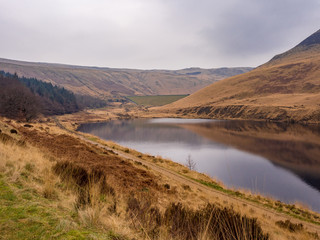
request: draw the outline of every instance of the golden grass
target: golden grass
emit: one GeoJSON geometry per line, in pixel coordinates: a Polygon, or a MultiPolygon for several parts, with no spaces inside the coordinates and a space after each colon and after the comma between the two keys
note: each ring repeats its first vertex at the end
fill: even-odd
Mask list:
{"type": "MultiPolygon", "coordinates": [[[[186,166],[161,157],[141,153],[129,148],[120,146],[116,143],[99,139],[98,142],[115,150],[121,151],[126,154],[137,157],[136,163],[143,168],[143,163],[139,162],[138,158],[143,161],[147,161],[153,164],[155,164],[165,169],[169,169],[181,175],[197,181],[208,186],[212,186],[216,189],[232,196],[236,196],[242,199],[261,204],[263,206],[284,212],[298,216],[293,212],[301,212],[304,216],[306,212],[309,217],[310,215],[310,220],[315,221],[319,218],[319,214],[314,212],[306,207],[302,207],[301,204],[296,206],[282,203],[271,198],[249,190],[237,189],[229,189],[224,186],[223,183],[213,179],[208,175],[194,171],[190,171],[186,166]]],[[[169,183],[173,191],[179,191],[178,199],[186,204],[196,208],[202,204],[208,202],[213,201],[213,199],[209,200],[207,194],[183,184],[181,185],[175,185],[172,180],[162,177],[164,183],[169,183]],[[196,199],[202,199],[200,201],[196,199]]],[[[230,204],[238,210],[243,210],[242,203],[237,203],[237,201],[227,201],[228,197],[222,197],[214,200],[215,203],[221,206],[225,206],[230,207],[230,204]]],[[[262,214],[258,211],[254,213],[247,210],[243,214],[252,215],[260,218],[262,214]]],[[[86,136],[91,136],[90,134],[86,134],[86,136]]]]}
{"type": "Polygon", "coordinates": [[[53,173],[52,168],[54,164],[51,157],[38,149],[31,146],[20,146],[14,143],[10,143],[6,144],[0,143],[1,157],[3,161],[0,162],[0,167],[1,171],[8,179],[11,183],[22,183],[25,188],[33,189],[39,194],[48,199],[62,199],[61,204],[68,209],[73,209],[73,202],[75,198],[70,192],[66,195],[62,194],[61,190],[57,186],[61,183],[58,177],[53,173]]]}
{"type": "MultiPolygon", "coordinates": [[[[5,144],[0,148],[6,151],[0,151],[1,155],[12,159],[6,164],[0,166],[0,169],[7,174],[11,181],[21,181],[21,173],[27,171],[31,172],[26,180],[25,186],[33,189],[46,198],[51,201],[51,206],[69,210],[70,212],[75,211],[80,225],[86,228],[94,228],[104,232],[111,231],[117,233],[122,236],[135,236],[136,239],[149,239],[151,235],[140,227],[135,227],[128,221],[127,204],[127,200],[118,194],[116,198],[112,195],[100,195],[99,185],[92,181],[89,185],[88,192],[92,201],[81,207],[74,208],[77,204],[77,193],[72,188],[72,182],[68,183],[62,182],[52,171],[52,166],[57,159],[53,158],[50,154],[41,151],[34,147],[28,145],[24,147],[18,146],[14,144],[5,144]],[[114,212],[114,206],[116,200],[116,215],[114,212]],[[40,181],[32,181],[37,178],[40,181]],[[24,154],[26,150],[29,154],[24,154]],[[35,165],[29,163],[35,163],[35,165]]],[[[165,195],[159,194],[153,200],[155,206],[163,213],[172,202],[180,202],[189,207],[195,211],[202,208],[207,203],[214,203],[218,206],[230,208],[231,207],[242,215],[253,217],[257,217],[263,228],[263,232],[267,232],[271,235],[271,239],[285,239],[289,236],[294,236],[300,239],[309,239],[304,236],[309,236],[305,230],[294,234],[289,232],[276,226],[275,222],[279,220],[286,220],[281,217],[276,217],[272,214],[268,215],[264,212],[253,208],[248,204],[241,203],[234,199],[231,199],[227,196],[216,196],[211,194],[192,185],[177,182],[174,180],[152,170],[137,160],[133,160],[135,167],[152,172],[156,177],[160,185],[168,184],[169,188],[165,195]]],[[[152,156],[128,149],[111,142],[107,142],[98,139],[96,141],[136,158],[158,165],[165,169],[170,169],[190,178],[218,184],[208,176],[188,170],[185,166],[157,156],[152,156]]],[[[52,133],[62,133],[67,134],[65,130],[58,129],[52,122],[45,123],[33,124],[35,130],[52,133]]],[[[113,178],[107,178],[108,185],[117,186],[117,180],[113,178]]],[[[169,236],[165,229],[160,228],[161,239],[165,239],[169,236]]],[[[60,223],[66,228],[72,228],[73,222],[63,221],[60,223]]],[[[200,234],[198,239],[206,239],[205,230],[202,235],[200,234]]],[[[19,126],[19,123],[12,122],[13,125],[19,126]]],[[[14,138],[21,139],[21,136],[18,135],[14,138]]],[[[87,137],[93,137],[90,135],[84,135],[87,137]]],[[[259,196],[262,202],[264,198],[259,196]]],[[[5,129],[1,125],[0,129],[5,129]]]]}
{"type": "Polygon", "coordinates": [[[171,104],[161,107],[150,109],[155,113],[177,113],[181,116],[212,118],[235,119],[265,119],[281,121],[289,121],[287,120],[299,121],[320,122],[319,116],[320,108],[319,104],[320,98],[320,84],[319,79],[320,69],[319,65],[320,59],[320,50],[315,51],[298,53],[294,56],[289,57],[263,65],[247,73],[222,80],[202,89],[195,93],[185,98],[171,104]]]}
{"type": "MultiPolygon", "coordinates": [[[[3,175],[8,183],[19,186],[17,191],[28,192],[32,192],[48,200],[48,202],[43,203],[49,211],[56,209],[63,210],[63,212],[76,213],[76,219],[59,219],[60,223],[59,227],[66,231],[78,231],[79,222],[82,228],[95,229],[93,235],[100,231],[104,232],[108,235],[110,231],[118,234],[122,236],[134,236],[135,234],[129,227],[123,216],[110,214],[110,206],[115,202],[110,198],[113,196],[101,196],[99,189],[99,185],[92,181],[89,186],[90,204],[83,207],[77,207],[77,202],[78,194],[72,182],[65,182],[60,179],[58,175],[52,170],[56,163],[56,159],[48,153],[41,150],[28,144],[21,146],[14,142],[4,143],[0,141],[0,174],[3,175]]],[[[15,141],[21,137],[16,134],[15,141]]],[[[1,130],[5,128],[0,124],[1,130]]],[[[121,202],[117,204],[121,207],[121,202]]]]}
{"type": "MultiPolygon", "coordinates": [[[[255,202],[260,202],[264,205],[268,205],[268,206],[273,208],[277,206],[276,201],[270,198],[257,193],[254,193],[248,190],[238,189],[229,189],[224,186],[222,182],[209,176],[204,173],[200,173],[196,171],[190,171],[186,166],[172,161],[168,159],[165,159],[160,156],[153,156],[148,154],[144,154],[133,149],[121,146],[113,142],[100,139],[98,139],[89,134],[80,133],[87,138],[106,146],[117,151],[120,151],[130,156],[133,156],[137,158],[135,161],[136,167],[148,168],[138,161],[141,160],[146,161],[164,168],[165,169],[169,169],[181,175],[197,181],[203,183],[215,186],[217,188],[225,189],[225,191],[245,199],[250,199],[255,202]]],[[[311,213],[311,216],[317,216],[320,214],[313,213],[310,209],[301,207],[302,206],[296,206],[295,209],[301,209],[302,211],[306,210],[311,213]]],[[[172,184],[174,186],[182,192],[186,193],[185,189],[181,186],[172,184]]],[[[204,199],[199,203],[207,202],[207,197],[203,196],[200,198],[204,199]]],[[[291,205],[288,205],[288,211],[290,212],[291,205]]],[[[317,141],[311,137],[310,137],[310,141],[317,141]]],[[[269,136],[272,140],[274,136],[269,134],[269,136]]],[[[187,198],[181,197],[182,201],[183,201],[187,198]]],[[[170,184],[170,178],[166,181],[170,184]]],[[[189,192],[188,197],[193,196],[189,192]]],[[[199,193],[197,191],[193,191],[198,195],[199,193]]],[[[256,133],[252,133],[254,137],[256,133]]],[[[277,134],[278,139],[280,134],[277,134]]],[[[218,137],[221,138],[220,134],[218,137]]],[[[282,204],[285,206],[287,204],[282,204]]],[[[165,181],[162,182],[165,184],[165,181]]]]}
{"type": "Polygon", "coordinates": [[[122,69],[91,68],[80,66],[77,67],[65,65],[29,63],[9,60],[0,59],[0,65],[2,70],[7,72],[16,73],[20,76],[33,77],[64,87],[72,92],[84,95],[89,95],[97,97],[125,99],[120,96],[135,95],[155,95],[188,94],[208,85],[213,82],[240,73],[250,70],[246,68],[235,68],[226,69],[222,72],[220,71],[201,69],[190,69],[170,71],[171,70],[155,70],[151,71],[122,69]],[[201,74],[189,74],[187,74],[201,71],[201,74]]]}

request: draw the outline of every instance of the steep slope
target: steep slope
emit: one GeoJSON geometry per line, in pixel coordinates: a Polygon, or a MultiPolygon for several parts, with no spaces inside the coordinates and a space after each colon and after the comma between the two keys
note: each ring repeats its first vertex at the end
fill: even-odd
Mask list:
{"type": "Polygon", "coordinates": [[[249,71],[252,68],[230,68],[208,69],[192,68],[174,71],[164,70],[148,70],[118,69],[89,67],[75,66],[58,64],[36,63],[17,61],[5,59],[0,59],[0,70],[12,73],[16,72],[19,76],[32,77],[62,86],[76,93],[102,97],[136,95],[158,95],[181,94],[190,94],[221,79],[249,71]]]}
{"type": "Polygon", "coordinates": [[[162,111],[173,111],[186,115],[216,118],[266,119],[275,120],[306,121],[320,122],[320,31],[318,31],[292,49],[282,54],[276,56],[269,62],[247,73],[226,79],[213,84],[187,97],[172,104],[161,108],[162,111]]]}

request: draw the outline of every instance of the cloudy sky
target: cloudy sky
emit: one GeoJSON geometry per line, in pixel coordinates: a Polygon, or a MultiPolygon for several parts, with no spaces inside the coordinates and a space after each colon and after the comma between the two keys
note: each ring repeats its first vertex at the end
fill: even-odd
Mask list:
{"type": "Polygon", "coordinates": [[[274,55],[289,49],[320,28],[320,0],[156,0],[0,0],[0,57],[19,60],[63,63],[81,65],[124,68],[155,69],[179,69],[189,67],[201,67],[205,68],[241,66],[257,66],[267,61],[274,55]]]}

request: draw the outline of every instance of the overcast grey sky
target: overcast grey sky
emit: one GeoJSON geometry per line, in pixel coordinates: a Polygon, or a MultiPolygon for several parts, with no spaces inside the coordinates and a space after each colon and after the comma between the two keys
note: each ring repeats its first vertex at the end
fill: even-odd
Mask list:
{"type": "Polygon", "coordinates": [[[179,69],[189,67],[200,67],[204,68],[242,66],[257,66],[267,61],[275,55],[291,48],[320,28],[320,0],[0,0],[0,57],[19,60],[64,63],[80,65],[99,66],[123,68],[158,69],[179,69]]]}

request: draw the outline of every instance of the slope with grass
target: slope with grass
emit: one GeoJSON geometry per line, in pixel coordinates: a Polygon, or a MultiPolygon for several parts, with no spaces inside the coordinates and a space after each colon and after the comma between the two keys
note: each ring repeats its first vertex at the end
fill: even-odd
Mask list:
{"type": "MultiPolygon", "coordinates": [[[[260,197],[253,197],[251,201],[245,200],[243,193],[235,192],[225,189],[205,175],[191,171],[180,165],[164,159],[139,153],[132,150],[96,139],[88,135],[78,135],[57,127],[55,122],[48,122],[25,124],[6,120],[0,122],[0,153],[1,157],[0,168],[1,175],[0,180],[0,228],[5,239],[16,239],[23,235],[25,240],[41,236],[45,239],[176,239],[283,239],[295,237],[301,239],[317,239],[318,226],[290,216],[273,212],[264,207],[257,207],[257,201],[266,201],[272,204],[272,200],[264,200],[260,197]],[[16,129],[18,133],[11,133],[10,129],[16,129]],[[83,141],[89,137],[93,140],[83,141]]],[[[282,210],[302,211],[302,209],[281,205],[282,210]]],[[[318,215],[310,212],[310,217],[318,215]]]]}
{"type": "Polygon", "coordinates": [[[320,30],[308,38],[289,51],[276,56],[269,62],[249,72],[226,79],[213,84],[181,100],[156,110],[165,112],[167,111],[179,113],[180,115],[214,118],[265,119],[280,121],[301,121],[320,122],[320,46],[320,30]]]}
{"type": "Polygon", "coordinates": [[[67,184],[61,181],[57,175],[53,172],[54,160],[53,156],[49,155],[27,143],[20,134],[11,134],[9,130],[13,128],[7,123],[0,122],[0,127],[2,131],[0,135],[0,233],[1,231],[0,239],[10,240],[23,239],[101,239],[125,239],[124,237],[109,230],[104,230],[95,225],[91,225],[93,219],[88,219],[89,215],[79,209],[75,208],[75,203],[76,195],[67,184]]]}
{"type": "Polygon", "coordinates": [[[187,207],[184,199],[197,195],[190,187],[174,184],[142,164],[123,157],[114,152],[83,141],[70,135],[67,131],[56,128],[54,123],[28,124],[22,124],[8,120],[4,122],[0,120],[0,154],[1,158],[0,167],[0,219],[1,239],[118,239],[199,239],[205,235],[205,239],[220,238],[229,239],[233,237],[245,239],[269,239],[268,234],[263,233],[260,224],[256,219],[239,214],[232,209],[210,204],[203,200],[199,201],[191,207],[187,207]]]}
{"type": "Polygon", "coordinates": [[[191,68],[180,70],[145,70],[123,69],[104,68],[76,66],[57,64],[27,62],[4,59],[0,59],[0,70],[12,73],[16,73],[20,76],[30,77],[49,82],[53,84],[61,86],[78,94],[89,95],[102,98],[109,97],[115,97],[133,95],[160,95],[183,94],[189,94],[221,79],[243,73],[252,69],[250,68],[227,68],[209,69],[191,68]]]}

